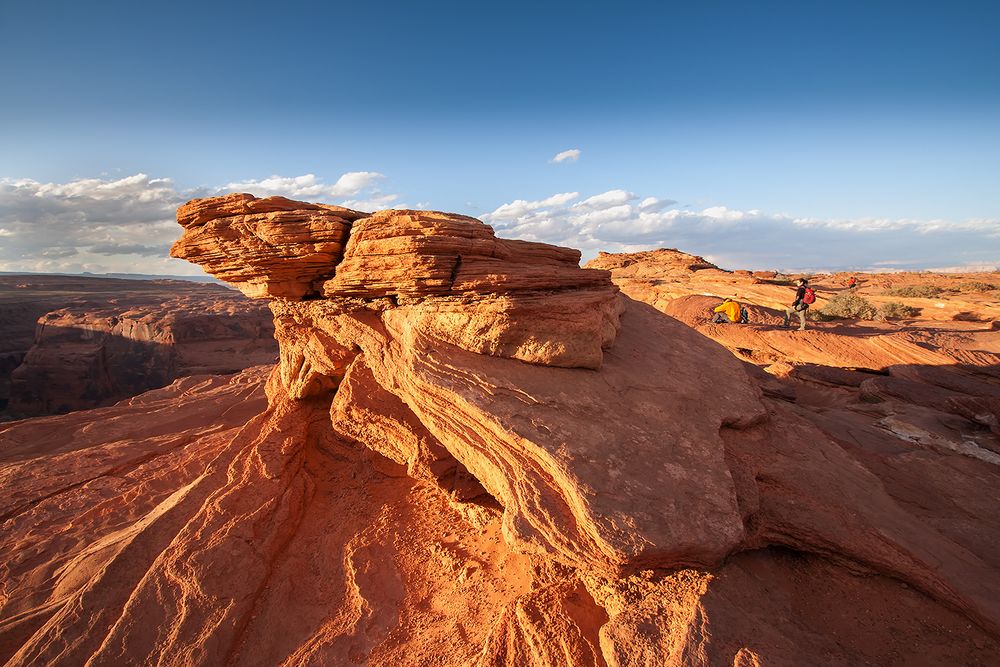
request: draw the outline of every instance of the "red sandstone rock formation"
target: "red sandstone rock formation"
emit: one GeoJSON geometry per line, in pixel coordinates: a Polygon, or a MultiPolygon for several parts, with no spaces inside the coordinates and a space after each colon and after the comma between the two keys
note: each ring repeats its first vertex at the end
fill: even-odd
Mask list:
{"type": "Polygon", "coordinates": [[[183,375],[231,373],[252,365],[272,363],[277,352],[270,315],[263,304],[251,301],[223,286],[179,281],[138,281],[78,277],[20,276],[1,294],[0,319],[11,334],[10,371],[3,396],[8,417],[57,413],[105,405],[168,383],[183,375]]]}
{"type": "MultiPolygon", "coordinates": [[[[314,270],[261,253],[238,280],[286,292],[271,302],[281,353],[261,399],[262,369],[228,380],[189,379],[109,409],[0,426],[0,471],[13,491],[0,506],[3,595],[0,601],[0,657],[13,665],[45,663],[491,665],[989,664],[1000,652],[1000,588],[996,462],[978,452],[906,440],[857,417],[862,412],[820,411],[812,393],[794,375],[764,372],[651,306],[617,294],[608,273],[574,268],[572,251],[500,241],[478,220],[437,213],[389,211],[355,219],[340,261],[314,270]]],[[[241,196],[197,202],[181,213],[206,229],[191,240],[216,267],[239,266],[239,253],[281,230],[262,232],[276,206],[296,219],[315,215],[315,206],[241,196]]],[[[174,252],[188,253],[186,232],[174,252]]]]}

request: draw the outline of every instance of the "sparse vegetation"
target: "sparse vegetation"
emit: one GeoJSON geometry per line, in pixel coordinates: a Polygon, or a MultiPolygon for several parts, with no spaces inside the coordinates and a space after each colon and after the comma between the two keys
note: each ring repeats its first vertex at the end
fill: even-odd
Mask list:
{"type": "Polygon", "coordinates": [[[842,291],[825,304],[819,311],[823,317],[831,319],[863,319],[870,320],[875,319],[878,314],[876,307],[862,297],[842,291]]]}
{"type": "Polygon", "coordinates": [[[961,321],[978,322],[989,321],[989,317],[981,315],[977,313],[968,311],[963,311],[957,313],[952,316],[952,319],[956,321],[961,321]]]}
{"type": "Polygon", "coordinates": [[[961,283],[954,287],[954,290],[963,293],[976,293],[985,292],[998,289],[997,285],[981,281],[969,281],[961,283]]]}
{"type": "Polygon", "coordinates": [[[806,313],[807,320],[817,322],[824,322],[831,321],[838,318],[826,314],[820,309],[810,308],[806,313]]]}
{"type": "Polygon", "coordinates": [[[893,319],[898,319],[915,317],[920,314],[920,309],[897,302],[888,302],[878,308],[878,316],[882,319],[888,320],[893,319]]]}
{"type": "Polygon", "coordinates": [[[915,285],[889,289],[884,292],[885,295],[893,296],[917,298],[934,298],[941,295],[945,290],[939,286],[933,285],[915,285]]]}

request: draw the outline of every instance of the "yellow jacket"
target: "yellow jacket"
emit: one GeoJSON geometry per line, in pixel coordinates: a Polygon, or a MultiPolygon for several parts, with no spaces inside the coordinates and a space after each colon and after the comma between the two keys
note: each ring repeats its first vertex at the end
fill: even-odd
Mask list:
{"type": "Polygon", "coordinates": [[[740,321],[740,304],[735,301],[728,301],[715,308],[713,312],[717,313],[720,312],[725,313],[731,322],[736,323],[740,321]]]}

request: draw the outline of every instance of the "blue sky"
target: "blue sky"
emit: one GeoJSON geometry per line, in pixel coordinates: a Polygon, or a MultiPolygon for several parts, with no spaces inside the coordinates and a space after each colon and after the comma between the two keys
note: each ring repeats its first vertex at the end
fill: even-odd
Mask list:
{"type": "Polygon", "coordinates": [[[579,246],[586,253],[667,245],[706,255],[731,268],[918,268],[1000,264],[1000,8],[995,2],[921,2],[481,3],[250,3],[0,2],[0,270],[122,270],[180,272],[188,267],[162,258],[171,237],[170,212],[180,200],[243,185],[248,191],[378,206],[409,205],[470,213],[488,220],[502,234],[579,246]],[[579,156],[554,163],[554,155],[573,148],[579,156]]]}

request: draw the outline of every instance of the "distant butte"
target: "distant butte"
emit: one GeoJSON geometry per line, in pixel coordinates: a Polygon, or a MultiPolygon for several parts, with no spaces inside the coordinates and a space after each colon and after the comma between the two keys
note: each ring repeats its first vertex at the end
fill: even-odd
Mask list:
{"type": "MultiPolygon", "coordinates": [[[[577,250],[501,238],[475,218],[438,212],[389,210],[373,213],[239,194],[187,203],[177,214],[184,233],[171,250],[270,305],[280,362],[229,377],[191,377],[109,408],[0,425],[1,522],[0,660],[9,664],[586,665],[992,664],[1000,653],[1000,446],[996,426],[1000,358],[991,321],[941,320],[933,331],[886,323],[828,323],[803,333],[774,327],[775,307],[788,300],[788,285],[775,273],[729,272],[679,251],[601,256],[582,269],[577,250]],[[708,324],[707,308],[733,292],[754,306],[757,319],[748,326],[708,324]]],[[[963,300],[990,316],[988,296],[963,300]]]]}

